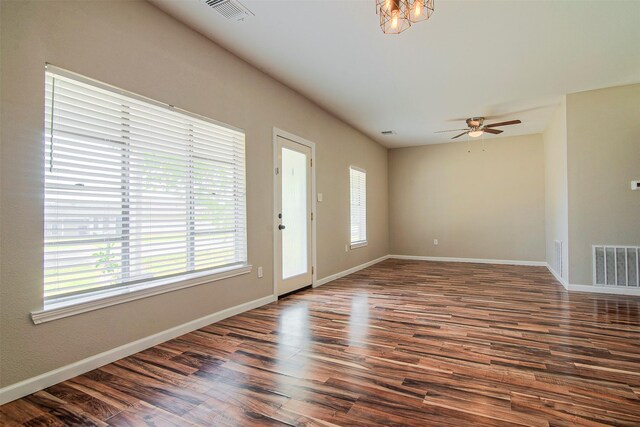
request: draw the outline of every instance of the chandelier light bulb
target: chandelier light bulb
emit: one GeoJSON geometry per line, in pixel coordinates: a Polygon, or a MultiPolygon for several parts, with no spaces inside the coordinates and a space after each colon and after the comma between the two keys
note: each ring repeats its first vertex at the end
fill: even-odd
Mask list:
{"type": "Polygon", "coordinates": [[[379,16],[381,30],[386,34],[399,34],[408,29],[414,22],[418,22],[427,19],[433,9],[433,2],[436,0],[376,0],[376,12],[379,16]]]}

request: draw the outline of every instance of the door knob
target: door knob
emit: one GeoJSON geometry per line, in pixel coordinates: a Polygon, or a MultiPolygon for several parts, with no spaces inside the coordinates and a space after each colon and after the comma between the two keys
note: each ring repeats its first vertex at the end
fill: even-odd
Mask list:
{"type": "Polygon", "coordinates": [[[286,228],[284,225],[280,224],[278,227],[279,230],[282,230],[286,228]]]}

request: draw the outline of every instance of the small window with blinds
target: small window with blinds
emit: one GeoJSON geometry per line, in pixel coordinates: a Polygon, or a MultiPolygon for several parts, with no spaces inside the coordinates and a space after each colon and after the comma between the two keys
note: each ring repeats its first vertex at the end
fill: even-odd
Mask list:
{"type": "Polygon", "coordinates": [[[350,238],[351,248],[355,248],[367,245],[367,241],[366,198],[366,171],[352,166],[350,168],[350,205],[351,233],[350,238]]]}
{"type": "Polygon", "coordinates": [[[107,297],[229,271],[247,266],[245,188],[245,141],[243,132],[221,124],[53,67],[48,66],[46,76],[45,138],[44,269],[44,292],[45,308],[107,297]]]}

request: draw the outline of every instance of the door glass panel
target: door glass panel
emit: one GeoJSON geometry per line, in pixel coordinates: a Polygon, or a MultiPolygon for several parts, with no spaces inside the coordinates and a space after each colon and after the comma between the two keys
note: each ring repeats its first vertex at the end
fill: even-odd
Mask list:
{"type": "Polygon", "coordinates": [[[282,152],[282,216],[281,223],[286,227],[282,232],[282,278],[285,279],[308,272],[307,235],[307,159],[306,155],[283,147],[282,152]]]}

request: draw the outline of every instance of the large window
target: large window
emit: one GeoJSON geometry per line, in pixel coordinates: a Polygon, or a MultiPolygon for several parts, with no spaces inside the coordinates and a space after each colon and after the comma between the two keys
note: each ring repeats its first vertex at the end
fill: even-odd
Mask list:
{"type": "Polygon", "coordinates": [[[232,270],[247,264],[246,233],[244,132],[226,126],[49,66],[46,75],[46,99],[45,122],[44,292],[45,306],[102,297],[232,270]]]}
{"type": "Polygon", "coordinates": [[[367,244],[366,206],[366,171],[352,166],[350,169],[350,206],[351,228],[350,242],[352,248],[363,246],[367,244]]]}

